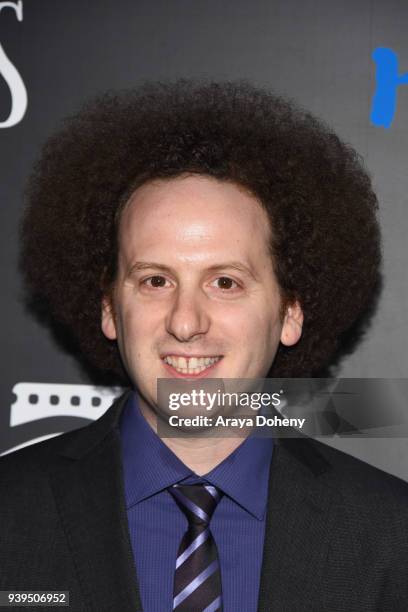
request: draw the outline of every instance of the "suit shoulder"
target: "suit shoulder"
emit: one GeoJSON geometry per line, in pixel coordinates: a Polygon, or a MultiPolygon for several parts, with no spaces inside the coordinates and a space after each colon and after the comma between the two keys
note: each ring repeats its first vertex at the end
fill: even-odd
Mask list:
{"type": "Polygon", "coordinates": [[[71,451],[78,456],[86,452],[103,439],[111,431],[117,429],[121,412],[129,396],[129,390],[114,401],[110,408],[97,419],[84,426],[34,444],[29,445],[23,448],[0,457],[0,478],[9,472],[20,471],[23,467],[25,472],[36,471],[39,467],[46,468],[56,462],[56,457],[68,449],[68,455],[71,451]]]}
{"type": "Polygon", "coordinates": [[[408,516],[408,483],[401,479],[367,463],[353,456],[315,440],[309,440],[308,442],[316,453],[320,454],[328,464],[327,477],[339,492],[352,497],[365,503],[369,501],[373,503],[377,502],[391,506],[395,505],[402,508],[408,516]]]}
{"type": "Polygon", "coordinates": [[[37,443],[32,444],[0,457],[0,488],[4,487],[8,494],[13,486],[20,486],[24,485],[30,487],[38,483],[39,479],[42,479],[48,467],[52,466],[55,462],[60,450],[71,440],[75,439],[79,433],[91,425],[87,425],[79,429],[73,430],[37,443]]]}

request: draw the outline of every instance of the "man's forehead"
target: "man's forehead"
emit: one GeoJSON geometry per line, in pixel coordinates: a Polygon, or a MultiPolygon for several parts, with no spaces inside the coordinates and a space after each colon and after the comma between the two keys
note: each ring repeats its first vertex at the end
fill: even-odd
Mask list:
{"type": "Polygon", "coordinates": [[[121,219],[121,236],[128,241],[135,240],[151,245],[161,241],[178,244],[178,249],[190,242],[194,245],[216,242],[232,246],[235,241],[244,244],[262,236],[269,239],[269,221],[266,213],[254,196],[234,184],[203,176],[189,176],[151,182],[137,189],[128,201],[121,219]]]}
{"type": "Polygon", "coordinates": [[[128,224],[121,236],[119,252],[127,267],[132,267],[133,271],[145,270],[149,268],[163,269],[167,267],[175,269],[189,269],[213,271],[229,268],[238,272],[249,273],[262,265],[269,256],[269,251],[266,236],[262,239],[263,228],[259,228],[258,239],[253,231],[246,233],[236,229],[236,224],[229,224],[224,228],[224,220],[215,226],[207,228],[197,224],[189,224],[188,219],[182,219],[177,228],[173,228],[168,224],[146,226],[142,228],[137,224],[128,224]],[[150,226],[152,230],[148,231],[150,226]]]}

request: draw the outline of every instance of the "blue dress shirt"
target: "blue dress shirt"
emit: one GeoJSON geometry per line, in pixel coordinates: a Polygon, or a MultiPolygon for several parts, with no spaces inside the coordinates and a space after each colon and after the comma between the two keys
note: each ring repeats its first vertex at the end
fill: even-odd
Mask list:
{"type": "Polygon", "coordinates": [[[144,612],[170,612],[172,608],[174,574],[178,547],[187,528],[187,520],[166,488],[176,483],[192,484],[198,482],[204,482],[220,488],[224,494],[213,515],[210,526],[218,550],[222,581],[223,606],[224,612],[256,612],[258,599],[263,549],[269,474],[273,445],[271,438],[249,436],[222,462],[204,476],[198,476],[190,469],[170,450],[153,430],[140,412],[135,393],[127,403],[122,414],[120,428],[128,524],[138,580],[139,589],[144,612]]]}

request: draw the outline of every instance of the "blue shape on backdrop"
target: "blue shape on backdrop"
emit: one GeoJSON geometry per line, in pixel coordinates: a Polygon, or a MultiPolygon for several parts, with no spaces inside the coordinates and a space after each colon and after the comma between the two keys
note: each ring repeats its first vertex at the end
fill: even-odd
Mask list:
{"type": "Polygon", "coordinates": [[[398,76],[398,56],[392,49],[379,47],[374,50],[372,56],[376,65],[376,89],[373,96],[372,103],[371,120],[373,124],[379,127],[389,128],[393,120],[396,109],[397,99],[397,90],[400,85],[404,84],[408,84],[408,73],[398,76]]]}

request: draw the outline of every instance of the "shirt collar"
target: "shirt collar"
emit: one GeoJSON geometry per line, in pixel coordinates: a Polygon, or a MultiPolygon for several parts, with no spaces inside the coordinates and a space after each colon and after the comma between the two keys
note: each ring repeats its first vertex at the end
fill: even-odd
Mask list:
{"type": "Polygon", "coordinates": [[[146,498],[180,481],[194,477],[207,482],[219,488],[247,511],[260,520],[264,517],[267,503],[269,472],[273,447],[272,438],[250,436],[225,459],[204,476],[198,476],[189,468],[168,448],[143,417],[138,404],[137,396],[134,392],[129,398],[121,416],[120,429],[127,509],[146,498]]]}

